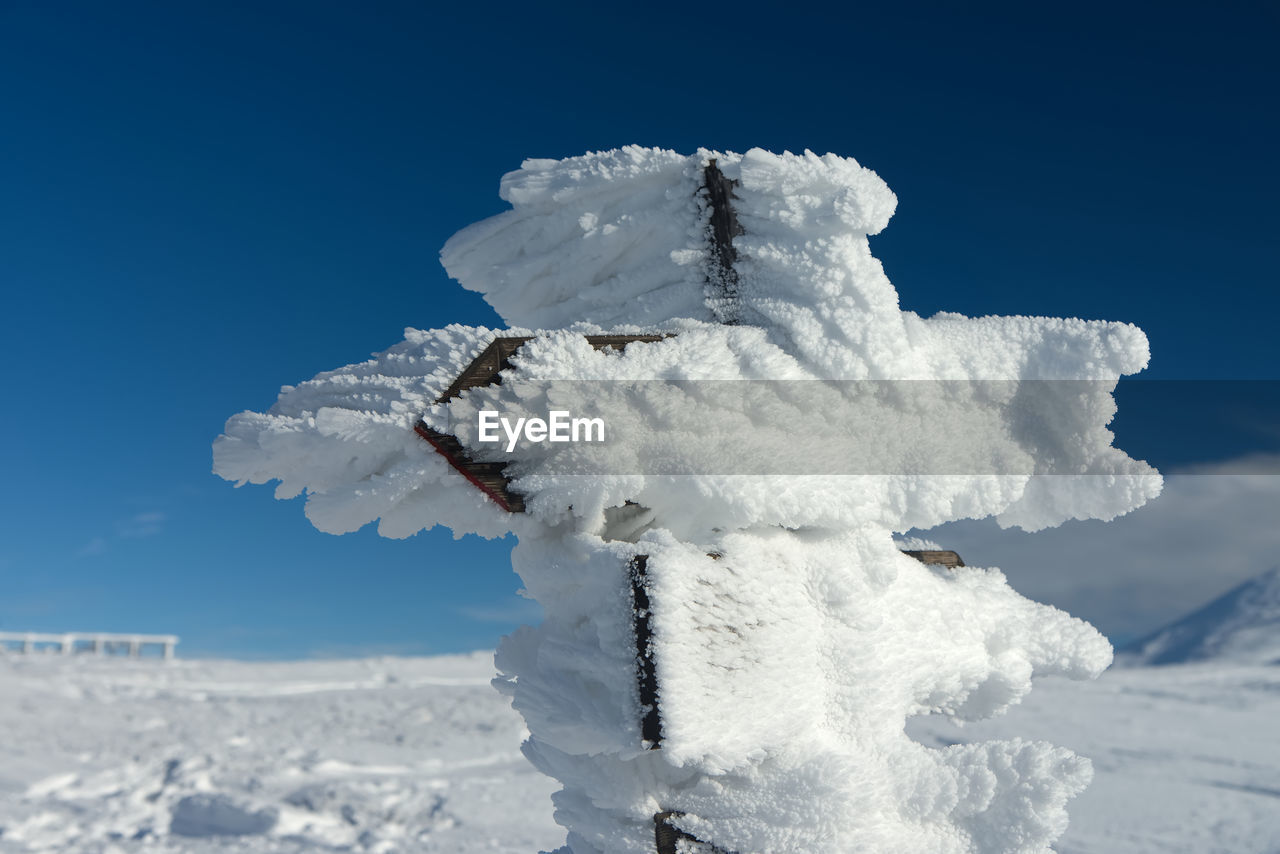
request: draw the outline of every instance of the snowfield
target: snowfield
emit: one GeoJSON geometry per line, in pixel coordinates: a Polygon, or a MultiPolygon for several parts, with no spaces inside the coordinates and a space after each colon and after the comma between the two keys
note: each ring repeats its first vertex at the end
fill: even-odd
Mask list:
{"type": "Polygon", "coordinates": [[[68,659],[55,656],[0,657],[0,852],[308,852],[342,850],[378,852],[531,852],[555,846],[564,833],[552,823],[547,802],[555,782],[535,771],[519,753],[524,724],[490,685],[492,653],[435,658],[276,663],[68,659]]]}
{"type": "MultiPolygon", "coordinates": [[[[518,752],[526,731],[520,718],[488,683],[494,672],[491,655],[272,663],[216,661],[135,661],[42,655],[0,657],[0,852],[364,852],[535,852],[559,846],[564,831],[551,823],[548,802],[555,782],[534,770],[518,752]]],[[[1136,854],[1142,852],[1213,854],[1273,854],[1280,851],[1280,668],[1227,663],[1110,670],[1092,684],[1046,678],[1004,717],[959,728],[939,718],[915,719],[907,729],[928,747],[1015,737],[1051,740],[1093,760],[1095,782],[1072,802],[1070,827],[1054,848],[1062,854],[1136,854]]]]}

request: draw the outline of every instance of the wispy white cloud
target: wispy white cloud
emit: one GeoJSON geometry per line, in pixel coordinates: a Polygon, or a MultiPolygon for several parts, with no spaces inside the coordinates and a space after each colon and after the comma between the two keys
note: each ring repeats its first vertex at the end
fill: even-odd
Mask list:
{"type": "Polygon", "coordinates": [[[992,521],[951,523],[929,531],[925,536],[959,552],[970,566],[1000,566],[1016,589],[1033,599],[1052,604],[1090,621],[1107,634],[1123,637],[1144,634],[1196,608],[1239,583],[1280,563],[1280,476],[1253,473],[1275,469],[1278,459],[1253,457],[1168,475],[1163,495],[1139,510],[1110,522],[1069,522],[1058,528],[1030,534],[1017,530],[1002,531],[992,521]]]}
{"type": "MultiPolygon", "coordinates": [[[[1194,465],[1177,470],[1172,474],[1192,474],[1215,475],[1233,474],[1248,475],[1280,475],[1280,454],[1255,453],[1218,463],[1194,465]]],[[[1280,440],[1280,425],[1268,425],[1268,429],[1280,440]]]]}
{"type": "Polygon", "coordinates": [[[118,522],[116,528],[118,535],[123,538],[141,538],[154,536],[162,532],[167,516],[161,511],[149,511],[136,514],[128,519],[118,522]]]}
{"type": "Polygon", "coordinates": [[[456,612],[478,622],[512,624],[531,624],[540,622],[544,616],[541,606],[529,599],[513,598],[500,603],[481,605],[466,605],[457,607],[456,612]]]}
{"type": "Polygon", "coordinates": [[[137,513],[116,521],[112,533],[108,536],[95,536],[75,553],[77,557],[91,557],[101,555],[110,550],[110,546],[113,541],[139,539],[156,536],[163,532],[167,517],[166,513],[156,510],[137,513]]]}
{"type": "Polygon", "coordinates": [[[108,549],[107,541],[102,537],[94,537],[80,548],[76,553],[76,557],[88,557],[100,555],[106,552],[108,549]]]}

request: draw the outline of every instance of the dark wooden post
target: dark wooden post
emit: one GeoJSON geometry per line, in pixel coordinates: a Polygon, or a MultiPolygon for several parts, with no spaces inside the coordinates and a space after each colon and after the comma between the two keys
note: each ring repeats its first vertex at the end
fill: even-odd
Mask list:
{"type": "Polygon", "coordinates": [[[660,749],[662,738],[662,728],[658,705],[658,689],[653,646],[652,613],[646,570],[649,556],[641,554],[633,557],[630,563],[630,575],[634,621],[639,701],[642,709],[641,735],[647,749],[660,749]]]}
{"type": "Polygon", "coordinates": [[[707,290],[713,312],[720,323],[733,326],[740,322],[739,281],[734,265],[738,257],[732,239],[744,233],[731,204],[735,182],[725,176],[718,168],[717,161],[713,158],[704,169],[704,190],[711,209],[708,281],[707,290]]]}

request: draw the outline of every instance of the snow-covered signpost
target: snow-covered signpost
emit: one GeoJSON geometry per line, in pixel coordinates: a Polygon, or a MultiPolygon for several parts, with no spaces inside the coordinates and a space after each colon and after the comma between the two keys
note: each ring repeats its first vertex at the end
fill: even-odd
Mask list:
{"type": "Polygon", "coordinates": [[[559,161],[531,160],[503,179],[501,193],[514,209],[459,232],[442,251],[445,268],[466,287],[480,291],[513,328],[417,330],[376,358],[286,389],[270,412],[235,415],[215,445],[215,472],[240,483],[279,480],[278,497],[308,493],[307,514],[322,531],[348,532],[378,518],[381,534],[401,538],[436,524],[483,536],[518,535],[512,564],[547,616],[502,641],[496,682],[528,722],[527,758],[561,782],[555,817],[569,831],[564,852],[1043,852],[1066,826],[1065,802],[1089,782],[1089,762],[1045,743],[995,742],[928,750],[903,733],[907,717],[931,712],[968,720],[998,714],[1030,690],[1033,673],[1093,678],[1111,662],[1111,646],[1090,625],[1016,595],[998,570],[964,567],[953,554],[921,542],[904,555],[894,535],[960,518],[990,517],[1033,530],[1074,518],[1113,518],[1159,494],[1159,474],[1110,446],[1115,380],[1146,366],[1146,336],[1129,324],[1021,317],[918,316],[903,311],[866,238],[886,226],[897,200],[875,173],[837,156],[673,152],[633,147],[559,161]]]}

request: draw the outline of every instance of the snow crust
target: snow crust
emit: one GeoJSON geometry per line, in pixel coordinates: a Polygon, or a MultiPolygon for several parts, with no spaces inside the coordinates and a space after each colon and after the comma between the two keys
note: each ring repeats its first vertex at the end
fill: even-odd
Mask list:
{"type": "Polygon", "coordinates": [[[0,828],[0,852],[7,854],[316,854],[320,852],[454,852],[458,854],[529,854],[561,837],[546,808],[552,782],[531,768],[518,751],[526,728],[489,685],[493,672],[491,652],[432,658],[379,658],[269,662],[127,660],[86,655],[0,654],[0,828]]]}
{"type": "MultiPolygon", "coordinates": [[[[230,854],[314,854],[327,851],[525,854],[555,848],[565,835],[547,809],[555,782],[535,770],[518,752],[526,727],[505,699],[490,688],[493,655],[489,652],[445,658],[384,658],[287,662],[139,661],[78,655],[0,655],[0,850],[8,854],[230,854]],[[204,836],[178,835],[172,826],[178,814],[205,816],[204,836]],[[275,815],[272,827],[244,822],[244,816],[275,815]]],[[[1273,736],[1280,712],[1280,668],[1219,663],[1111,670],[1092,683],[1046,678],[1008,715],[959,727],[940,716],[914,717],[907,726],[914,740],[936,752],[996,739],[1053,740],[1094,759],[1095,781],[1071,803],[1071,824],[1053,848],[1062,854],[1235,854],[1280,850],[1280,741],[1273,736]]]]}
{"type": "MultiPolygon", "coordinates": [[[[651,850],[654,813],[676,809],[687,832],[738,853],[818,851],[1044,852],[1066,826],[1065,802],[1089,782],[1089,761],[1044,743],[1014,740],[936,750],[921,747],[903,733],[908,716],[932,713],[969,721],[999,714],[1026,694],[1036,673],[1091,679],[1111,662],[1111,647],[1091,626],[1014,594],[997,570],[965,568],[944,575],[897,553],[894,533],[985,515],[1032,530],[1075,518],[1113,518],[1159,494],[1160,475],[1111,446],[1114,382],[1148,363],[1147,338],[1130,324],[1028,317],[919,316],[905,312],[866,239],[886,226],[897,200],[875,173],[835,155],[663,151],[632,147],[560,161],[528,161],[501,184],[512,210],[463,230],[441,252],[449,273],[486,298],[513,327],[500,334],[538,336],[520,350],[500,386],[469,391],[445,406],[433,401],[498,331],[457,326],[418,332],[371,360],[284,390],[270,412],[237,414],[215,445],[215,472],[239,483],[279,480],[278,497],[307,493],[307,515],[322,530],[341,534],[378,519],[380,533],[399,538],[439,523],[460,534],[519,535],[512,563],[547,619],[506,639],[498,652],[499,684],[530,724],[525,755],[564,785],[555,802],[571,854],[651,850]],[[865,444],[878,434],[945,438],[943,453],[988,460],[988,469],[955,475],[910,465],[920,442],[888,443],[857,475],[788,470],[759,475],[721,474],[725,458],[760,460],[779,445],[742,446],[743,436],[802,435],[806,396],[825,381],[956,382],[943,414],[891,393],[868,411],[850,394],[836,422],[865,444]],[[453,433],[480,458],[503,459],[469,428],[482,406],[529,413],[551,405],[589,407],[602,391],[610,383],[625,440],[594,447],[521,444],[507,460],[528,512],[505,514],[411,431],[418,418],[453,433]],[[647,554],[664,743],[655,751],[641,741],[630,558],[647,554]],[[737,186],[736,286],[718,289],[707,243],[708,206],[697,188],[711,159],[737,186]],[[704,384],[728,379],[782,382],[779,400],[739,409],[704,384]],[[659,342],[595,351],[582,337],[598,332],[671,334],[659,342]],[[1075,382],[1066,398],[1044,393],[1075,382]],[[739,325],[713,323],[728,312],[739,325]]],[[[819,459],[835,445],[822,439],[806,450],[819,459]]]]}
{"type": "MultiPolygon", "coordinates": [[[[378,658],[306,662],[129,661],[82,656],[7,656],[0,652],[0,731],[5,732],[5,762],[0,771],[0,850],[7,854],[48,853],[314,854],[318,851],[449,851],[453,854],[525,854],[556,847],[564,835],[547,808],[554,782],[533,769],[518,752],[525,724],[491,688],[493,653],[444,658],[378,658]],[[204,836],[184,836],[195,816],[205,818],[204,836]],[[275,816],[274,826],[250,817],[275,816]]],[[[1273,736],[1280,705],[1280,669],[1219,663],[1106,671],[1096,683],[1046,679],[1006,716],[958,727],[938,716],[910,718],[909,734],[932,751],[992,740],[1049,738],[1095,759],[1094,783],[1071,803],[1071,825],[1054,847],[1065,854],[1233,854],[1280,849],[1280,741],[1273,736]]]]}

